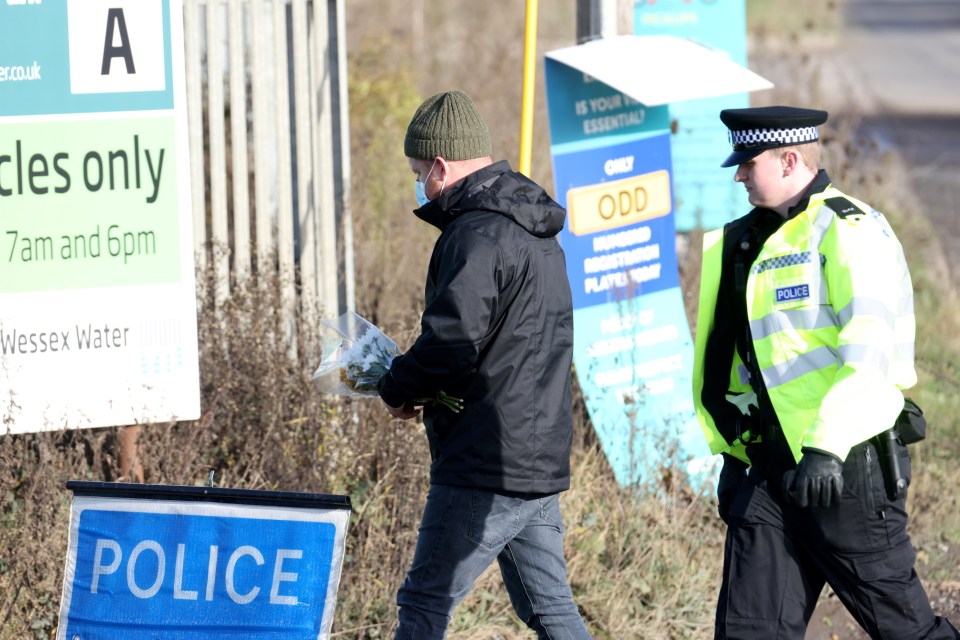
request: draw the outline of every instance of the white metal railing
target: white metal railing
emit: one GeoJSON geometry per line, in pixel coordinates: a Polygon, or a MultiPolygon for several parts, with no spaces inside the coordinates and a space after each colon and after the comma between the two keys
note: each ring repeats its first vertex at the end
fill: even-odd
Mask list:
{"type": "Polygon", "coordinates": [[[315,309],[318,302],[329,316],[353,306],[352,245],[348,192],[350,170],[343,0],[183,0],[195,248],[198,265],[214,269],[216,301],[224,300],[232,287],[256,275],[280,273],[285,309],[315,309]]]}

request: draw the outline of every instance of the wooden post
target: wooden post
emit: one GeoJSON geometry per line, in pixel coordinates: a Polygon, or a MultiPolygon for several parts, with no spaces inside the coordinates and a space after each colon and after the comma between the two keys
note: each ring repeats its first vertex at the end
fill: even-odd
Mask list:
{"type": "Polygon", "coordinates": [[[634,33],[634,0],[618,0],[617,15],[617,33],[621,35],[628,35],[634,33]]]}
{"type": "Polygon", "coordinates": [[[137,442],[140,430],[140,426],[134,425],[121,428],[119,436],[119,457],[121,477],[129,482],[133,482],[144,483],[144,478],[143,469],[139,459],[137,442]]]}

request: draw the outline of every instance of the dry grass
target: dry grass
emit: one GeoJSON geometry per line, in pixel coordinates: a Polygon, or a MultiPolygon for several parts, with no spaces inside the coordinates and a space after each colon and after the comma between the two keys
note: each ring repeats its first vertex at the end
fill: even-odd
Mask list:
{"type": "Polygon", "coordinates": [[[791,0],[747,0],[747,12],[748,32],[751,37],[763,40],[770,37],[787,40],[795,45],[818,45],[835,37],[843,21],[842,11],[844,0],[808,0],[801,5],[791,0]]]}

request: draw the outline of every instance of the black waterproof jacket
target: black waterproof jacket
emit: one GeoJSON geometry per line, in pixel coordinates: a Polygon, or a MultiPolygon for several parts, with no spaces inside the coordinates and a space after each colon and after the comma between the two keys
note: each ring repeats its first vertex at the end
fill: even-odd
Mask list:
{"type": "Polygon", "coordinates": [[[392,407],[442,391],[463,399],[464,408],[458,415],[443,407],[425,406],[424,417],[432,458],[430,483],[546,495],[569,489],[569,464],[572,435],[571,376],[573,333],[572,301],[563,252],[556,238],[564,223],[566,211],[537,185],[502,161],[471,174],[414,213],[442,230],[431,256],[425,289],[425,309],[421,323],[421,335],[407,352],[396,358],[379,385],[380,395],[392,407]]]}

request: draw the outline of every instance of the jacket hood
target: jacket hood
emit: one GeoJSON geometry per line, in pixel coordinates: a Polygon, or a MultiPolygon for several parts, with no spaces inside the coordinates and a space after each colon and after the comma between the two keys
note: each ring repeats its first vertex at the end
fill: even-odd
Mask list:
{"type": "Polygon", "coordinates": [[[477,211],[495,212],[514,221],[532,235],[543,238],[556,236],[562,230],[566,216],[566,210],[556,202],[537,184],[522,174],[512,171],[507,161],[501,161],[483,168],[464,178],[452,188],[414,212],[418,217],[442,230],[454,219],[462,214],[477,211]]]}

